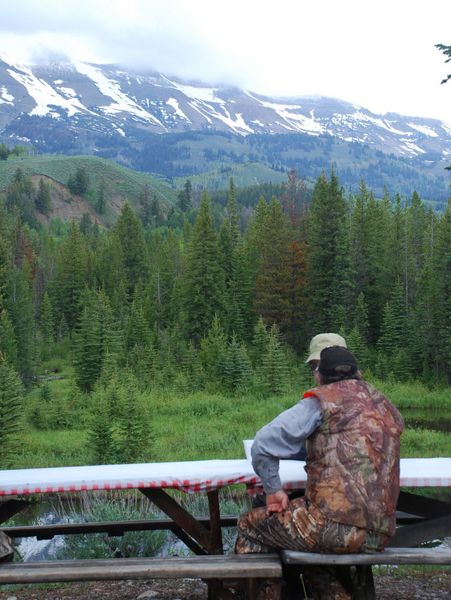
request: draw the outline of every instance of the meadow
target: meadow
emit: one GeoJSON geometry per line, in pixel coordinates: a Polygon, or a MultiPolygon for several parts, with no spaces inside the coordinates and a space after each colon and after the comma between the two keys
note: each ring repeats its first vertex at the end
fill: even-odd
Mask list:
{"type": "MultiPolygon", "coordinates": [[[[296,387],[292,384],[281,395],[266,395],[249,389],[233,394],[203,391],[191,392],[168,386],[157,386],[142,393],[146,413],[149,417],[150,461],[171,461],[240,458],[244,457],[242,440],[253,438],[256,431],[282,411],[292,406],[311,385],[309,370],[301,363],[289,380],[300,381],[296,387]]],[[[13,467],[21,468],[93,464],[88,442],[90,422],[89,413],[93,395],[80,393],[75,384],[73,368],[58,358],[51,358],[44,364],[41,372],[51,374],[30,390],[26,398],[25,427],[21,435],[21,445],[13,467]]],[[[368,379],[393,401],[407,420],[421,408],[415,428],[406,428],[402,436],[401,451],[403,457],[451,456],[451,448],[448,432],[423,428],[422,419],[428,417],[442,418],[446,424],[451,406],[451,395],[448,387],[429,387],[417,381],[406,383],[373,379],[370,374],[368,379]]]]}

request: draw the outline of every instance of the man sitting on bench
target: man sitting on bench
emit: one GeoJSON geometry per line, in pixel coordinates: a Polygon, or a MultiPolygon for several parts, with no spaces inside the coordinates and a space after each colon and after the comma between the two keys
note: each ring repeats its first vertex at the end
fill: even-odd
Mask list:
{"type": "MultiPolygon", "coordinates": [[[[399,493],[399,443],[403,425],[402,417],[389,400],[362,379],[354,356],[343,347],[335,346],[322,350],[318,367],[314,374],[317,387],[309,390],[298,404],[282,413],[257,433],[252,449],[252,461],[254,469],[261,479],[266,495],[266,508],[257,508],[239,518],[236,553],[271,552],[284,549],[313,552],[340,553],[374,552],[384,550],[395,530],[397,497],[399,493]],[[283,489],[279,475],[279,460],[296,456],[304,443],[307,451],[306,470],[308,475],[305,496],[290,501],[283,489]]],[[[350,597],[339,581],[323,572],[319,577],[306,572],[313,598],[345,599],[350,597]]],[[[266,581],[259,592],[258,600],[275,600],[281,598],[281,581],[266,581]]]]}

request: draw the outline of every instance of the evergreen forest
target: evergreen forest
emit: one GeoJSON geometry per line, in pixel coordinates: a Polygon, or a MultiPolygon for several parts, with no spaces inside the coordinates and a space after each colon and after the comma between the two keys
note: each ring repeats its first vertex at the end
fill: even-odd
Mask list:
{"type": "MultiPolygon", "coordinates": [[[[292,405],[313,382],[304,361],[310,338],[319,332],[334,331],[344,335],[366,378],[373,381],[402,406],[449,407],[451,375],[451,202],[440,214],[424,203],[415,191],[408,199],[388,193],[377,199],[362,180],[358,193],[345,193],[335,173],[320,175],[309,193],[292,170],[285,185],[273,186],[275,195],[257,198],[254,190],[236,190],[233,180],[221,199],[193,189],[188,179],[179,193],[177,206],[164,213],[143,191],[143,203],[135,210],[126,201],[110,229],[86,220],[43,224],[34,216],[51,212],[51,195],[45,181],[36,186],[19,171],[0,202],[0,416],[3,436],[0,454],[0,468],[158,460],[238,457],[241,441],[283,409],[292,405]]],[[[89,193],[89,179],[81,175],[68,183],[79,194],[89,193]]],[[[408,433],[405,438],[405,453],[428,455],[408,433]]],[[[424,437],[424,444],[445,443],[441,440],[424,437]]],[[[102,211],[110,199],[101,195],[102,211]]]]}

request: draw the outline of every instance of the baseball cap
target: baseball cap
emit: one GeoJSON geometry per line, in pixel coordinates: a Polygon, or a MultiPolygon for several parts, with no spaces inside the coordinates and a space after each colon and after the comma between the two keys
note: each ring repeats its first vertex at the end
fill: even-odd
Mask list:
{"type": "Polygon", "coordinates": [[[356,374],[358,370],[358,366],[355,358],[352,353],[345,348],[337,346],[329,347],[321,351],[320,360],[318,367],[318,371],[323,375],[328,376],[333,376],[341,373],[345,373],[351,376],[356,374]]]}
{"type": "Polygon", "coordinates": [[[320,355],[322,350],[329,347],[334,346],[339,346],[344,348],[348,347],[345,340],[342,336],[334,333],[321,333],[323,334],[318,334],[312,338],[309,348],[309,356],[305,362],[307,363],[313,360],[320,360],[320,355]]]}

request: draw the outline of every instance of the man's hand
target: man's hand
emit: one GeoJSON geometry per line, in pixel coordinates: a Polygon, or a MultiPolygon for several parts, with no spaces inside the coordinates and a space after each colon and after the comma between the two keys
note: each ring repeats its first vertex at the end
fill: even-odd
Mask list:
{"type": "Polygon", "coordinates": [[[267,511],[268,515],[275,513],[281,512],[288,507],[289,499],[287,495],[282,489],[273,494],[268,494],[266,498],[267,511]]]}

